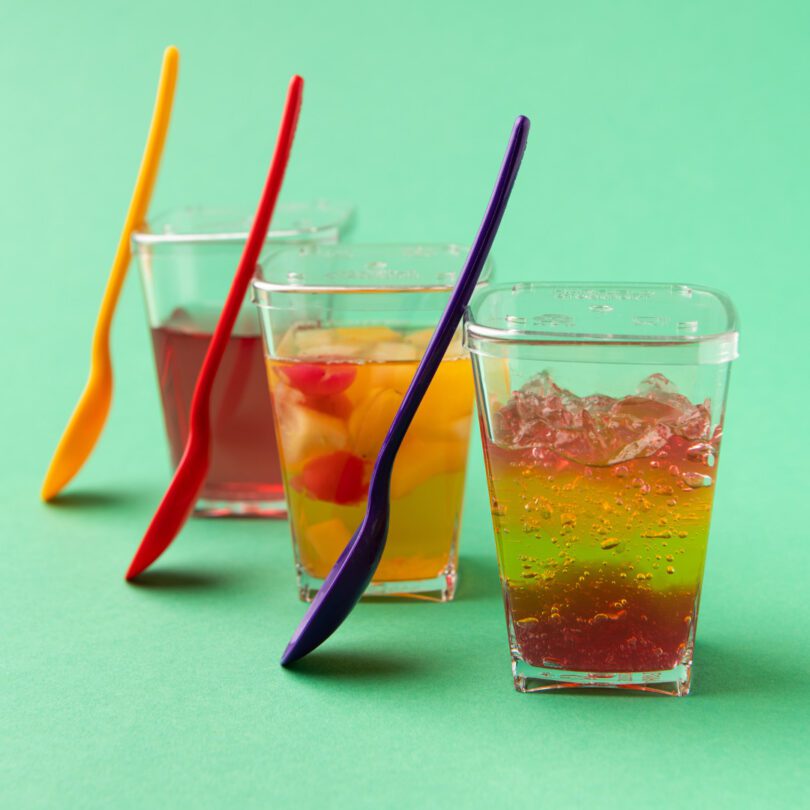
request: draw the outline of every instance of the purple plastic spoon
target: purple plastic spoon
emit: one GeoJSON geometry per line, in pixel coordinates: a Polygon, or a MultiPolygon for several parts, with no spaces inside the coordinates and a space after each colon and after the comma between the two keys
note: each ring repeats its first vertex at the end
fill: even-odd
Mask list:
{"type": "Polygon", "coordinates": [[[396,455],[414,416],[450,344],[475,287],[496,235],[520,166],[530,127],[529,119],[519,115],[514,125],[506,153],[490,200],[480,227],[452,294],[380,449],[370,482],[366,514],[360,526],[335,563],[288,644],[281,659],[282,666],[286,666],[305,656],[325,641],[343,622],[367,588],[379,563],[387,539],[391,474],[396,455]]]}

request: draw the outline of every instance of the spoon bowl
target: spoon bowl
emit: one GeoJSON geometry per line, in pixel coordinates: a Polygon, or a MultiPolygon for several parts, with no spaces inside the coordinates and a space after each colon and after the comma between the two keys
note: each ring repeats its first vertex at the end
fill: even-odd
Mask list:
{"type": "Polygon", "coordinates": [[[192,512],[196,499],[196,495],[203,486],[208,471],[210,450],[208,441],[197,441],[191,434],[175,474],[154,516],[130,565],[125,578],[131,580],[150,566],[158,559],[171,541],[178,533],[192,512]]]}
{"type": "Polygon", "coordinates": [[[41,488],[41,497],[43,501],[49,501],[56,497],[73,478],[92,451],[103,429],[110,410],[112,399],[113,379],[112,368],[109,353],[105,352],[91,366],[87,382],[72,414],[69,423],[54,452],[54,456],[41,488]]]}

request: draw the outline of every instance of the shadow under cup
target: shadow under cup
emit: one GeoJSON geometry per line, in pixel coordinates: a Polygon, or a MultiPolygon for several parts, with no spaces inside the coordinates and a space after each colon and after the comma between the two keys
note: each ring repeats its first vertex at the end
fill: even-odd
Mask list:
{"type": "MultiPolygon", "coordinates": [[[[172,465],[177,467],[188,437],[190,406],[197,378],[244,246],[251,221],[232,212],[201,208],[182,208],[150,221],[148,228],[133,235],[133,249],[138,260],[172,465]]],[[[212,447],[210,468],[194,513],[209,516],[239,515],[285,517],[286,509],[274,429],[267,415],[272,406],[266,382],[259,324],[254,308],[246,300],[229,341],[212,391],[211,410],[212,447]]],[[[270,243],[337,242],[351,215],[350,207],[321,202],[309,204],[287,204],[278,207],[268,238],[270,243]]]]}
{"type": "MultiPolygon", "coordinates": [[[[364,517],[369,481],[379,449],[450,295],[467,251],[454,245],[353,245],[349,246],[308,246],[269,254],[261,260],[261,277],[254,282],[254,295],[263,328],[268,376],[272,394],[301,598],[310,601],[364,517]]],[[[366,596],[410,596],[445,601],[452,598],[456,588],[457,550],[474,393],[469,357],[462,348],[459,329],[410,427],[394,464],[391,487],[391,513],[387,545],[366,596]]]]}
{"type": "Polygon", "coordinates": [[[737,319],[730,301],[720,293],[691,285],[539,283],[494,286],[475,299],[465,316],[465,340],[472,357],[495,536],[516,689],[524,692],[573,686],[620,687],[682,695],[689,692],[694,640],[719,454],[730,364],[737,356],[737,319]]]}

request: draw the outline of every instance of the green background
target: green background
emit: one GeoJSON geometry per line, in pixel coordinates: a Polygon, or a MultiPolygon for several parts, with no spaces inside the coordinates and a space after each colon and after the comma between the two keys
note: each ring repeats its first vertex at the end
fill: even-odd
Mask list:
{"type": "Polygon", "coordinates": [[[444,2],[149,2],[5,3],[0,4],[0,216],[3,292],[0,643],[0,801],[6,807],[201,807],[632,806],[794,807],[806,800],[808,733],[807,497],[808,381],[804,338],[808,313],[810,4],[803,2],[444,2]],[[164,45],[175,42],[183,55],[175,116],[152,211],[184,203],[255,204],[271,150],[287,80],[295,70],[308,80],[304,108],[284,199],[347,198],[359,207],[355,241],[471,241],[514,117],[523,112],[534,120],[529,150],[494,251],[501,279],[666,280],[708,284],[730,292],[742,316],[742,356],[734,370],[699,635],[693,696],[683,699],[594,694],[521,695],[513,692],[480,452],[474,445],[464,520],[460,593],[455,604],[363,604],[329,645],[294,672],[278,668],[279,655],[299,616],[286,523],[193,521],[142,587],[125,586],[122,575],[169,476],[152,360],[135,273],[127,283],[113,333],[117,376],[114,409],[97,452],[57,506],[43,506],[36,496],[52,450],[85,380],[90,331],[140,158],[164,45]]]}

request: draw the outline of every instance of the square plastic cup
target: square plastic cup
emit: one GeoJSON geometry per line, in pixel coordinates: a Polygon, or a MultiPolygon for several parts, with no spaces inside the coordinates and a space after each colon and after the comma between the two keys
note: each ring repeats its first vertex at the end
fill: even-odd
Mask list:
{"type": "Polygon", "coordinates": [[[738,334],[734,309],[724,294],[691,285],[539,283],[492,287],[475,298],[465,317],[465,340],[472,358],[515,686],[520,692],[565,687],[616,687],[683,695],[689,691],[694,643],[731,361],[737,357],[738,334]]]}
{"type": "MultiPolygon", "coordinates": [[[[454,245],[320,245],[269,253],[261,261],[261,277],[254,281],[254,295],[263,329],[268,379],[272,393],[301,599],[311,600],[365,514],[368,483],[378,451],[462,267],[467,250],[454,245]]],[[[394,466],[391,490],[391,515],[387,546],[366,596],[411,596],[444,601],[453,598],[457,575],[457,551],[474,392],[469,357],[463,349],[459,330],[408,432],[394,466]]],[[[485,282],[492,269],[488,265],[481,276],[485,282]]]]}
{"type": "MultiPolygon", "coordinates": [[[[187,440],[190,405],[198,374],[250,229],[250,219],[230,211],[201,208],[182,208],[150,221],[147,227],[133,235],[133,250],[137,258],[154,352],[160,394],[172,466],[178,465],[187,440]]],[[[272,403],[262,376],[264,364],[259,325],[254,307],[247,301],[241,312],[214,385],[212,400],[212,444],[211,467],[194,512],[199,515],[216,516],[240,515],[282,517],[286,515],[279,459],[274,432],[267,416],[272,403]]],[[[352,213],[349,206],[322,203],[279,205],[268,238],[271,243],[337,242],[352,213]]]]}

